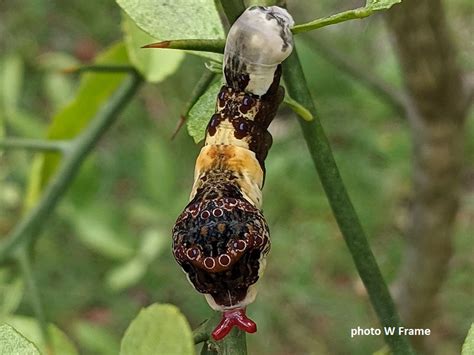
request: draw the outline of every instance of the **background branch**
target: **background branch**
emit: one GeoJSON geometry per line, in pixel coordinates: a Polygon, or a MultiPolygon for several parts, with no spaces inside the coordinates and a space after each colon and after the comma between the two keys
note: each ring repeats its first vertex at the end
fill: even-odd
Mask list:
{"type": "Polygon", "coordinates": [[[22,247],[17,256],[17,261],[27,288],[27,295],[39,326],[42,338],[46,348],[52,351],[52,343],[48,328],[48,324],[45,316],[43,304],[36,283],[31,265],[30,257],[27,251],[26,247],[22,247]]]}
{"type": "MultiPolygon", "coordinates": [[[[460,202],[465,134],[465,122],[469,108],[465,101],[469,95],[464,85],[455,47],[446,18],[446,9],[440,0],[404,0],[402,4],[387,14],[388,25],[394,36],[397,51],[408,93],[417,113],[411,123],[413,146],[413,191],[406,232],[406,241],[403,260],[395,287],[396,297],[402,317],[408,326],[415,328],[427,328],[438,315],[437,296],[447,274],[453,247],[454,225],[460,202]]],[[[431,337],[413,337],[414,344],[422,351],[433,354],[436,348],[435,341],[437,337],[436,333],[431,337]]]]}
{"type": "Polygon", "coordinates": [[[29,139],[26,138],[8,137],[0,140],[0,148],[9,149],[23,149],[36,151],[53,152],[60,152],[64,153],[70,145],[70,141],[58,140],[29,139]]]}
{"type": "MultiPolygon", "coordinates": [[[[399,327],[401,323],[386,285],[367,241],[365,234],[351,202],[333,157],[329,143],[320,122],[308,88],[296,50],[292,54],[283,64],[284,77],[290,95],[310,110],[315,119],[311,121],[299,120],[307,145],[337,222],[351,254],[359,274],[366,288],[373,306],[382,325],[388,327],[399,327]]],[[[407,340],[403,337],[396,334],[392,336],[385,335],[385,340],[394,354],[409,354],[414,353],[407,340]]]]}
{"type": "Polygon", "coordinates": [[[346,55],[323,42],[318,40],[311,36],[307,36],[306,39],[312,49],[337,68],[351,76],[364,86],[383,99],[401,115],[405,115],[411,109],[407,107],[409,104],[408,99],[403,91],[398,90],[382,79],[375,74],[368,68],[364,68],[356,63],[352,60],[347,59],[346,55]]]}
{"type": "Polygon", "coordinates": [[[96,117],[86,129],[76,138],[72,142],[68,153],[64,155],[57,173],[47,186],[40,200],[34,208],[30,210],[27,214],[13,229],[7,237],[0,244],[0,262],[17,251],[19,247],[25,246],[39,234],[41,228],[44,224],[44,220],[52,213],[58,202],[72,182],[86,156],[92,149],[103,134],[115,120],[118,114],[125,106],[136,91],[142,81],[141,77],[133,72],[98,113],[96,117]]]}

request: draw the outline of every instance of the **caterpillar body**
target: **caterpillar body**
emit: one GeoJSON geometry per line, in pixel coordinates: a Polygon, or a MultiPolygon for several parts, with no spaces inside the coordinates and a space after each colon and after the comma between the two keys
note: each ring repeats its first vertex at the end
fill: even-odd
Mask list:
{"type": "Polygon", "coordinates": [[[272,143],[272,137],[267,130],[284,96],[284,89],[279,85],[281,73],[281,62],[289,56],[294,46],[290,28],[295,23],[287,11],[276,6],[268,7],[255,6],[247,9],[237,20],[229,31],[224,54],[224,75],[227,82],[221,88],[216,101],[216,109],[207,126],[205,143],[196,161],[193,186],[189,203],[178,218],[173,229],[173,253],[176,260],[185,272],[189,281],[197,291],[204,294],[211,308],[223,312],[222,320],[212,334],[215,339],[221,339],[235,326],[248,332],[256,332],[256,324],[245,315],[246,306],[254,301],[256,294],[256,283],[263,273],[266,263],[265,259],[270,247],[269,229],[261,211],[263,186],[265,174],[264,162],[272,143]]]}

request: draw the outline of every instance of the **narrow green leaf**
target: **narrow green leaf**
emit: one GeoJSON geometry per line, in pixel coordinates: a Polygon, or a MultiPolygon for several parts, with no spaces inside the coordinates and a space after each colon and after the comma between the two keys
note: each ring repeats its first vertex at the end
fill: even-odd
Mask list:
{"type": "Polygon", "coordinates": [[[39,351],[35,345],[16,330],[8,324],[0,324],[0,355],[40,355],[39,351]]]}
{"type": "Polygon", "coordinates": [[[167,304],[154,304],[141,310],[139,314],[132,322],[126,331],[121,343],[120,355],[143,355],[174,354],[187,355],[195,354],[193,338],[189,324],[186,319],[175,306],[167,304]]]}
{"type": "MultiPolygon", "coordinates": [[[[164,0],[116,0],[119,5],[131,18],[139,27],[154,38],[153,42],[169,40],[190,39],[220,39],[225,38],[224,30],[222,25],[215,5],[214,0],[176,0],[172,1],[164,0]]],[[[220,56],[212,53],[196,52],[205,57],[219,60],[220,56]]],[[[153,48],[148,51],[155,51],[153,48]]]]}
{"type": "Polygon", "coordinates": [[[23,79],[23,64],[20,56],[16,54],[9,54],[3,60],[2,66],[0,64],[1,71],[0,76],[2,79],[0,85],[0,111],[2,111],[8,116],[12,114],[17,110],[23,79]]]}
{"type": "Polygon", "coordinates": [[[49,52],[40,56],[39,61],[40,68],[44,71],[43,85],[44,91],[55,110],[60,108],[69,102],[75,93],[76,85],[75,85],[73,76],[64,75],[61,71],[62,70],[80,65],[79,61],[71,55],[63,52],[49,52]]]}
{"type": "Polygon", "coordinates": [[[199,99],[190,111],[188,117],[187,124],[187,128],[189,133],[197,143],[204,139],[206,127],[211,117],[215,111],[215,104],[217,95],[222,85],[221,81],[217,79],[199,99]]]}
{"type": "MultiPolygon", "coordinates": [[[[54,349],[46,349],[37,320],[33,318],[20,316],[11,316],[4,319],[4,322],[10,325],[36,345],[42,354],[79,355],[73,344],[61,330],[52,324],[48,324],[48,331],[51,337],[52,347],[54,349]]],[[[4,353],[6,354],[10,355],[10,353],[4,353]]],[[[4,354],[0,351],[2,355],[4,354]]]]}
{"type": "Polygon", "coordinates": [[[20,56],[16,54],[9,54],[0,60],[0,138],[5,136],[5,128],[8,121],[13,121],[13,117],[18,109],[18,104],[23,78],[23,64],[20,56]]]}
{"type": "Polygon", "coordinates": [[[119,352],[119,340],[102,326],[90,322],[80,321],[74,324],[73,329],[73,333],[78,342],[84,350],[84,353],[89,354],[112,355],[117,355],[119,352]]]}
{"type": "Polygon", "coordinates": [[[103,206],[99,204],[98,206],[89,207],[88,209],[68,208],[64,210],[63,215],[72,225],[78,238],[85,246],[101,255],[111,259],[124,260],[131,258],[134,254],[134,248],[125,240],[122,235],[113,228],[112,223],[107,217],[101,209],[103,206]]]}
{"type": "Polygon", "coordinates": [[[141,280],[146,273],[150,264],[164,248],[168,244],[164,234],[155,229],[149,229],[140,237],[141,243],[135,256],[123,264],[109,271],[106,275],[105,280],[108,287],[115,291],[119,291],[131,287],[141,280]]]}
{"type": "MultiPolygon", "coordinates": [[[[126,78],[128,74],[124,73],[113,74],[109,73],[87,73],[82,76],[77,93],[74,99],[54,116],[47,135],[48,139],[69,139],[78,135],[94,117],[102,106],[126,78]]],[[[26,204],[27,208],[32,206],[39,196],[42,189],[54,172],[59,161],[59,154],[49,153],[37,157],[34,163],[36,171],[32,171],[30,178],[27,194],[26,204]]],[[[125,47],[123,43],[117,43],[109,48],[96,59],[95,64],[124,65],[130,65],[125,47]]]]}
{"type": "Polygon", "coordinates": [[[24,290],[24,285],[23,280],[19,277],[11,277],[11,272],[6,268],[2,268],[0,271],[0,317],[3,317],[14,312],[18,307],[22,299],[24,290]]]}
{"type": "Polygon", "coordinates": [[[155,229],[150,229],[145,232],[141,238],[141,244],[139,248],[137,256],[142,259],[147,263],[152,262],[158,255],[168,244],[168,240],[164,234],[159,231],[155,229]]]}
{"type": "Polygon", "coordinates": [[[472,323],[467,335],[464,343],[462,347],[462,355],[470,355],[474,354],[474,323],[472,323]]]}
{"type": "Polygon", "coordinates": [[[145,274],[147,269],[147,265],[144,261],[136,257],[119,266],[108,271],[105,278],[105,282],[110,289],[114,291],[120,291],[127,288],[132,286],[138,282],[145,274]]]}
{"type": "Polygon", "coordinates": [[[141,47],[154,41],[155,39],[142,30],[132,21],[128,15],[123,14],[122,19],[122,28],[125,35],[125,41],[129,57],[132,63],[146,79],[147,81],[156,83],[161,81],[175,72],[181,63],[185,55],[183,51],[177,50],[153,50],[141,48],[141,47]]]}
{"type": "Polygon", "coordinates": [[[387,9],[398,3],[401,3],[402,0],[367,0],[366,3],[366,7],[371,9],[375,11],[387,9]]]}

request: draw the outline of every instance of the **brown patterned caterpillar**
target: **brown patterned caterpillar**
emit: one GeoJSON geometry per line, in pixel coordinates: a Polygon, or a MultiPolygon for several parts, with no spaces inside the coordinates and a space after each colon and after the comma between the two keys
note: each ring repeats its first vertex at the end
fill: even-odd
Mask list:
{"type": "Polygon", "coordinates": [[[224,74],[226,82],[218,94],[215,113],[207,124],[205,144],[196,161],[194,181],[189,203],[177,220],[173,230],[173,254],[195,289],[204,295],[211,308],[223,312],[222,320],[212,334],[216,341],[226,336],[234,326],[248,332],[256,332],[256,324],[245,315],[246,306],[254,301],[256,294],[256,283],[265,269],[265,259],[270,247],[269,229],[261,211],[263,185],[265,173],[264,161],[272,143],[272,138],[267,129],[284,97],[284,89],[279,85],[281,73],[281,62],[289,56],[294,45],[290,28],[294,23],[287,11],[276,6],[268,7],[253,6],[246,10],[233,25],[228,35],[224,56],[224,74]]]}

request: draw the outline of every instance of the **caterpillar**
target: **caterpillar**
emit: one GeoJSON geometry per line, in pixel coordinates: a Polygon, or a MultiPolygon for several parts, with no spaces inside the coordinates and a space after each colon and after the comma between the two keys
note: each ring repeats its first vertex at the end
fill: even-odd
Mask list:
{"type": "Polygon", "coordinates": [[[246,316],[246,307],[254,301],[257,293],[256,284],[266,267],[266,257],[270,248],[270,238],[269,229],[261,210],[263,185],[265,176],[265,159],[272,144],[272,137],[267,130],[284,96],[284,89],[280,86],[281,62],[289,56],[293,48],[293,39],[290,29],[295,22],[286,10],[276,6],[266,7],[254,6],[247,9],[237,20],[230,29],[225,45],[223,73],[226,81],[218,93],[215,112],[207,125],[205,143],[196,160],[193,185],[189,203],[178,218],[173,229],[173,255],[194,288],[203,294],[212,309],[222,312],[222,319],[211,335],[217,340],[226,336],[234,326],[249,333],[256,332],[256,324],[246,316]]]}

